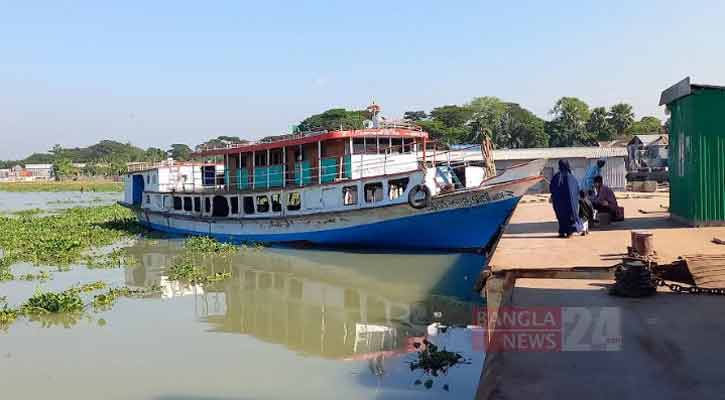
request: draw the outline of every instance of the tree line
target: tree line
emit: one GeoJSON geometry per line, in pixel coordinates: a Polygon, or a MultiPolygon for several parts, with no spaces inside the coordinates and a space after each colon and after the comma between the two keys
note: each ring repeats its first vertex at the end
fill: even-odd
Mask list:
{"type": "Polygon", "coordinates": [[[551,120],[544,120],[516,103],[505,102],[495,97],[478,97],[463,105],[446,105],[435,108],[430,111],[406,111],[402,117],[419,125],[435,139],[449,144],[480,143],[485,136],[489,136],[497,148],[563,147],[596,145],[598,142],[630,137],[637,134],[661,133],[663,129],[662,121],[652,116],[645,116],[636,121],[632,106],[626,103],[618,103],[608,108],[604,107],[591,108],[587,103],[575,97],[561,97],[550,110],[551,120]]]}
{"type": "MultiPolygon", "coordinates": [[[[600,107],[591,108],[587,103],[575,97],[561,97],[550,110],[551,120],[544,120],[518,104],[488,96],[475,98],[462,105],[445,105],[428,110],[405,111],[403,119],[418,125],[428,132],[433,139],[449,144],[481,143],[485,136],[489,136],[497,148],[561,147],[595,145],[600,141],[608,141],[638,134],[660,133],[663,129],[662,121],[652,116],[645,116],[637,120],[630,104],[618,103],[608,108],[600,107]]],[[[167,150],[155,147],[144,149],[131,144],[108,140],[86,147],[66,148],[56,144],[46,153],[35,153],[22,160],[0,161],[0,168],[10,168],[19,164],[53,164],[57,175],[66,177],[80,175],[105,176],[116,176],[126,174],[128,162],[158,162],[170,157],[180,161],[190,160],[194,151],[205,147],[249,143],[238,136],[218,136],[194,147],[181,143],[171,144],[167,150]],[[81,168],[74,167],[74,163],[86,164],[81,168]]],[[[334,108],[305,118],[294,128],[296,132],[320,130],[363,129],[371,116],[369,110],[347,110],[343,108],[334,108]]],[[[274,139],[274,135],[263,139],[274,139]]]]}

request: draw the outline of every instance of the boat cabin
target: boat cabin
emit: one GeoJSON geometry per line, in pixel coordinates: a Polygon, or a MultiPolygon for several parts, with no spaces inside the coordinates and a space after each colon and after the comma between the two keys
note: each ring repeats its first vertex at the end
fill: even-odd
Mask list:
{"type": "Polygon", "coordinates": [[[418,166],[419,152],[423,152],[428,135],[415,125],[397,125],[383,128],[344,131],[304,133],[284,136],[270,140],[252,144],[203,149],[194,155],[198,157],[220,159],[225,170],[224,189],[230,191],[266,190],[271,188],[300,187],[318,184],[324,184],[416,170],[418,166]]]}

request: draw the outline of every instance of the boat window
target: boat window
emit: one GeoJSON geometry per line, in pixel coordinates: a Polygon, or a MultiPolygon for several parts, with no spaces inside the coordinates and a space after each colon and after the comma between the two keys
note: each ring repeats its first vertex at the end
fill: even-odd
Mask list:
{"type": "Polygon", "coordinates": [[[352,205],[356,205],[357,203],[357,186],[345,186],[347,187],[343,187],[343,204],[347,206],[352,205]]]}
{"type": "Polygon", "coordinates": [[[392,200],[401,197],[404,193],[407,187],[409,182],[409,178],[403,178],[401,179],[396,179],[388,181],[389,194],[388,198],[392,200]]]}
{"type": "Polygon", "coordinates": [[[217,217],[229,217],[229,207],[228,202],[225,196],[218,195],[213,197],[213,209],[212,216],[217,217]]]}
{"type": "Polygon", "coordinates": [[[200,212],[201,210],[201,199],[198,197],[194,197],[194,211],[196,212],[200,212]]]}
{"type": "Polygon", "coordinates": [[[410,153],[412,150],[412,141],[410,140],[402,139],[402,149],[403,153],[410,153]]]}
{"type": "Polygon", "coordinates": [[[272,211],[275,212],[281,212],[282,210],[281,199],[281,195],[278,193],[274,194],[273,194],[269,197],[271,197],[272,211]]]}
{"type": "Polygon", "coordinates": [[[211,211],[211,202],[209,198],[205,198],[205,211],[206,213],[210,213],[211,211]]]}
{"type": "Polygon", "coordinates": [[[182,199],[179,197],[173,197],[173,208],[176,210],[182,210],[182,199]]]}
{"type": "Polygon", "coordinates": [[[261,213],[265,213],[269,211],[269,200],[267,196],[268,195],[259,195],[261,196],[257,196],[257,212],[261,213]]]}
{"type": "Polygon", "coordinates": [[[299,192],[292,192],[288,194],[287,209],[291,211],[296,211],[301,209],[301,197],[299,192]]]}
{"type": "Polygon", "coordinates": [[[361,154],[365,153],[365,143],[364,138],[354,138],[353,141],[353,153],[356,154],[361,154]]]}
{"type": "Polygon", "coordinates": [[[402,153],[403,151],[403,146],[402,139],[400,138],[394,138],[392,139],[391,140],[391,146],[392,144],[391,152],[394,153],[402,153]]]}
{"type": "Polygon", "coordinates": [[[150,196],[148,195],[146,195],[146,203],[149,204],[150,202],[150,196]]]}
{"type": "Polygon", "coordinates": [[[365,198],[365,202],[369,203],[383,201],[383,186],[382,182],[375,182],[369,183],[364,185],[365,198]]]}
{"type": "Polygon", "coordinates": [[[183,202],[184,210],[187,211],[192,211],[192,198],[190,197],[185,197],[183,198],[183,202]]]}
{"type": "Polygon", "coordinates": [[[282,158],[282,153],[281,149],[279,150],[272,150],[270,153],[270,165],[279,165],[283,163],[282,158]]]}
{"type": "Polygon", "coordinates": [[[231,206],[231,214],[239,214],[239,199],[237,196],[233,196],[229,198],[231,206]]]}
{"type": "Polygon", "coordinates": [[[255,152],[255,166],[266,166],[267,164],[267,155],[265,151],[255,152]]]}
{"type": "Polygon", "coordinates": [[[243,199],[243,209],[245,214],[254,214],[255,211],[253,197],[251,196],[245,196],[243,199]]]}
{"type": "Polygon", "coordinates": [[[147,175],[146,178],[147,184],[150,184],[150,175],[147,175]]]}
{"type": "Polygon", "coordinates": [[[379,154],[383,154],[387,152],[390,148],[390,138],[385,137],[385,138],[381,137],[379,138],[378,139],[378,152],[379,154]]]}

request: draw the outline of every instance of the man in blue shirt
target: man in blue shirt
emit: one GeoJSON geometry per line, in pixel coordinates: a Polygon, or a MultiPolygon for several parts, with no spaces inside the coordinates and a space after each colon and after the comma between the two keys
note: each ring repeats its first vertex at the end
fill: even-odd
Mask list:
{"type": "Polygon", "coordinates": [[[581,184],[581,190],[588,192],[593,189],[594,185],[594,178],[601,175],[601,171],[605,164],[606,163],[604,159],[599,159],[596,163],[590,166],[587,170],[581,184]]]}

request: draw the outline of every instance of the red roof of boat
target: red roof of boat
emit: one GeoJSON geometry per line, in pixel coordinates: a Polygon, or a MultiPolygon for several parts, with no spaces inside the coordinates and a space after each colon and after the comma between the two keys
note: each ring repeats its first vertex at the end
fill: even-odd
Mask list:
{"type": "Polygon", "coordinates": [[[414,138],[428,138],[428,132],[406,128],[392,128],[379,128],[352,130],[346,130],[316,133],[301,134],[289,135],[289,137],[269,142],[262,142],[243,144],[232,144],[225,147],[219,147],[203,149],[192,154],[194,156],[210,156],[239,153],[272,149],[305,144],[334,139],[345,138],[356,138],[382,136],[387,137],[414,138]]]}

